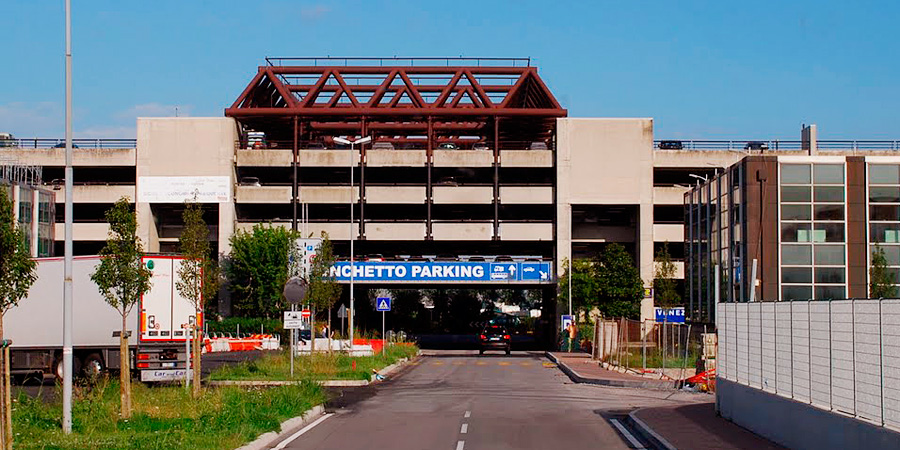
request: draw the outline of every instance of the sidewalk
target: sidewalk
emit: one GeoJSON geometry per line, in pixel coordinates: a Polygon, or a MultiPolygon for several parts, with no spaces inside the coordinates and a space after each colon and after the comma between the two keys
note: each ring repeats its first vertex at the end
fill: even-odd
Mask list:
{"type": "Polygon", "coordinates": [[[731,422],[716,415],[713,401],[701,403],[677,406],[671,406],[641,409],[632,413],[630,418],[638,430],[661,448],[702,450],[727,449],[779,449],[783,448],[731,422]]]}
{"type": "Polygon", "coordinates": [[[547,352],[548,357],[559,365],[560,369],[565,372],[574,382],[619,387],[645,388],[656,389],[674,389],[675,385],[673,381],[650,379],[638,376],[605,369],[598,362],[590,360],[590,354],[582,353],[547,352]]]}
{"type": "MultiPolygon", "coordinates": [[[[713,397],[709,396],[709,401],[693,404],[648,408],[635,411],[630,414],[629,419],[634,428],[657,447],[667,449],[696,449],[700,450],[727,449],[780,449],[783,448],[731,422],[716,415],[713,397]]],[[[618,387],[661,389],[669,389],[676,393],[674,381],[653,380],[605,369],[590,359],[590,355],[583,353],[547,352],[547,356],[558,364],[559,368],[575,382],[618,387]]]]}

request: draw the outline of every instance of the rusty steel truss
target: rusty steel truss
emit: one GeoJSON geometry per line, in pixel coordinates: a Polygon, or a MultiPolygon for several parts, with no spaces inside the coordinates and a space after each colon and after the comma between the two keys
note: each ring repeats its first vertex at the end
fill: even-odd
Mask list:
{"type": "Polygon", "coordinates": [[[325,58],[285,59],[267,59],[268,64],[259,67],[256,75],[224,115],[238,119],[247,128],[266,132],[271,140],[294,140],[292,122],[298,120],[300,141],[315,142],[335,135],[372,136],[374,140],[401,145],[414,145],[430,149],[441,143],[450,142],[464,147],[483,142],[497,150],[507,141],[509,146],[520,146],[522,142],[543,141],[549,145],[555,129],[555,120],[567,114],[541,79],[536,68],[524,59],[389,58],[385,59],[325,58]],[[436,65],[433,61],[441,61],[447,65],[436,65]]]}

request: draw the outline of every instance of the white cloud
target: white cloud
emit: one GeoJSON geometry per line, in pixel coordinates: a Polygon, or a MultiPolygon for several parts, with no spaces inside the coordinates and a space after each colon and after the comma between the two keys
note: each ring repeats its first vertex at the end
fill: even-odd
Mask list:
{"type": "Polygon", "coordinates": [[[33,137],[48,138],[57,136],[64,133],[64,110],[60,104],[53,102],[39,102],[35,103],[17,102],[0,104],[0,131],[10,133],[18,137],[33,137]]]}

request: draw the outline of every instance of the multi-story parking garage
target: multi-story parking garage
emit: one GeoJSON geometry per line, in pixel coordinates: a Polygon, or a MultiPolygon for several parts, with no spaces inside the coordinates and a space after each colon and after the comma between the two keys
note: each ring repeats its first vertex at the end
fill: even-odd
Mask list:
{"type": "MultiPolygon", "coordinates": [[[[749,154],[802,148],[816,142],[814,131],[798,141],[655,141],[651,118],[570,118],[527,59],[439,60],[393,59],[367,60],[339,59],[297,60],[267,59],[222,117],[138,118],[136,140],[77,140],[74,158],[74,248],[77,255],[97,253],[108,230],[102,214],[122,195],[136,199],[141,233],[149,251],[175,251],[180,230],[182,200],[197,191],[206,209],[216,251],[228,254],[228,239],[235,231],[265,222],[291,227],[295,218],[307,235],[324,230],[335,240],[338,256],[349,257],[351,202],[357,258],[489,262],[551,263],[552,277],[532,284],[552,293],[563,259],[591,257],[612,241],[624,245],[633,255],[647,286],[652,282],[654,251],[669,241],[679,278],[683,278],[684,194],[701,179],[709,178],[749,154]],[[348,149],[333,138],[373,138],[371,142],[348,149]]],[[[56,191],[56,254],[62,254],[63,178],[64,150],[55,147],[61,140],[23,139],[4,141],[0,153],[26,164],[43,166],[43,182],[56,191]]],[[[893,144],[849,141],[817,144],[850,152],[893,144]]],[[[652,317],[652,298],[644,299],[643,317],[652,317]]]]}

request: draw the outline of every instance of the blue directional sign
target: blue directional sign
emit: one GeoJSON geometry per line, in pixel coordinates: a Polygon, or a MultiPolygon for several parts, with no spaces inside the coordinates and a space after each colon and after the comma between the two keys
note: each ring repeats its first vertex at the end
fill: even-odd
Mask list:
{"type": "MultiPolygon", "coordinates": [[[[523,282],[548,283],[554,281],[550,262],[443,262],[370,261],[366,262],[354,262],[352,271],[354,280],[360,282],[523,282]]],[[[346,261],[336,262],[329,273],[339,282],[348,282],[351,276],[351,264],[346,261]]]]}
{"type": "Polygon", "coordinates": [[[685,307],[665,308],[656,307],[655,310],[655,314],[656,322],[661,323],[665,322],[670,323],[685,323],[685,307]]]}
{"type": "Polygon", "coordinates": [[[376,300],[376,311],[391,311],[391,297],[378,297],[376,300]]]}

